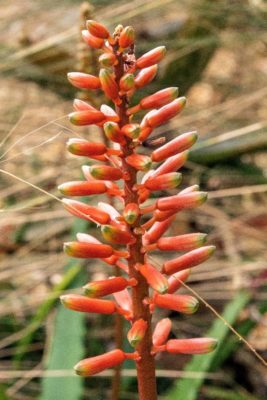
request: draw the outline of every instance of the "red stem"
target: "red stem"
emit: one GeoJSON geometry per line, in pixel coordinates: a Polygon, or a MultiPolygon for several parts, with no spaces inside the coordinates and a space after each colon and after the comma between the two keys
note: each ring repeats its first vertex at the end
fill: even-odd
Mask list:
{"type": "MultiPolygon", "coordinates": [[[[129,229],[136,240],[134,244],[128,245],[128,251],[130,255],[128,262],[130,278],[135,278],[137,281],[137,285],[131,288],[134,321],[141,318],[147,322],[148,326],[144,339],[139,344],[136,349],[140,356],[140,360],[136,362],[139,396],[139,400],[157,400],[157,394],[154,357],[151,355],[152,343],[151,320],[151,314],[149,309],[149,305],[144,304],[143,300],[149,296],[149,287],[143,276],[136,270],[135,265],[138,263],[144,264],[146,255],[142,253],[142,234],[137,232],[142,232],[140,216],[134,225],[129,225],[129,229]]],[[[137,171],[123,160],[123,168],[130,180],[125,181],[124,187],[125,193],[125,206],[130,203],[134,203],[138,204],[138,194],[133,189],[137,182],[137,171]]],[[[116,111],[120,118],[120,127],[130,122],[127,114],[128,104],[126,96],[123,96],[121,104],[116,106],[116,111]]],[[[116,80],[118,82],[125,72],[124,69],[124,62],[121,54],[117,55],[118,60],[118,64],[114,67],[116,80]]],[[[127,143],[122,148],[124,158],[130,155],[134,152],[130,145],[131,141],[127,138],[127,143]]],[[[116,54],[116,48],[114,45],[114,50],[116,54]]]]}

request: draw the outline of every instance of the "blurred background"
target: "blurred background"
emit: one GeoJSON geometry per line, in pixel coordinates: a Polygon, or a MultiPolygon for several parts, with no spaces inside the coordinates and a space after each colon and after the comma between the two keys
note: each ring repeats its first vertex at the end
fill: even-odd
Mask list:
{"type": "MultiPolygon", "coordinates": [[[[103,100],[98,93],[77,93],[66,80],[66,73],[75,70],[97,74],[97,53],[88,49],[81,41],[79,33],[86,19],[95,19],[105,24],[112,31],[118,23],[135,26],[137,34],[137,55],[159,45],[166,45],[168,52],[160,67],[156,80],[138,95],[148,94],[167,86],[179,86],[181,95],[186,95],[189,104],[182,114],[154,132],[155,136],[164,134],[168,140],[180,133],[197,129],[200,139],[190,154],[190,158],[183,171],[183,187],[197,183],[210,193],[208,202],[199,209],[181,213],[172,228],[170,235],[201,231],[209,233],[209,243],[217,245],[217,251],[210,261],[194,269],[188,284],[232,324],[266,360],[267,356],[267,176],[267,57],[267,3],[263,0],[179,0],[92,1],[88,4],[77,0],[0,0],[1,31],[0,60],[0,200],[1,204],[0,225],[0,399],[33,400],[138,399],[132,362],[125,363],[121,372],[120,395],[116,394],[113,370],[86,380],[73,376],[72,367],[79,360],[114,348],[114,317],[86,316],[63,309],[58,300],[59,293],[82,286],[87,280],[100,279],[113,273],[110,267],[97,262],[84,263],[69,259],[63,254],[62,244],[80,231],[88,231],[97,237],[96,227],[68,215],[53,196],[58,196],[57,184],[80,178],[80,166],[86,161],[70,156],[65,149],[66,140],[78,134],[98,140],[102,133],[96,129],[77,129],[70,125],[66,116],[72,109],[72,98],[79,97],[99,106],[103,100]]],[[[218,351],[206,356],[177,356],[162,354],[157,359],[159,400],[262,400],[267,397],[267,369],[244,344],[203,304],[194,316],[186,317],[160,310],[156,318],[171,316],[173,323],[173,337],[213,336],[220,340],[218,351]]],[[[153,257],[162,263],[164,255],[155,253],[153,257]]]]}

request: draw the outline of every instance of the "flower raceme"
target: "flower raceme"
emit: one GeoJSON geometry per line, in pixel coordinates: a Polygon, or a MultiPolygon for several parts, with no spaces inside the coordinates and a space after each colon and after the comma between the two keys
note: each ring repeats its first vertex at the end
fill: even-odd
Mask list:
{"type": "Polygon", "coordinates": [[[63,196],[75,197],[79,196],[106,195],[116,197],[116,207],[102,201],[95,205],[65,197],[62,201],[66,210],[74,216],[93,222],[100,228],[104,243],[88,234],[78,233],[76,241],[65,243],[64,248],[67,255],[78,258],[99,259],[109,265],[115,265],[121,269],[122,276],[87,283],[83,288],[85,295],[69,294],[60,297],[64,306],[74,311],[107,314],[119,313],[131,324],[127,337],[129,342],[135,349],[133,353],[126,353],[119,349],[80,361],[75,368],[78,375],[89,376],[118,365],[131,358],[136,362],[140,400],[157,400],[154,355],[160,351],[178,354],[201,354],[214,350],[216,342],[209,338],[179,339],[167,340],[171,330],[171,319],[163,318],[153,329],[151,324],[152,314],[156,307],[190,315],[198,309],[198,300],[192,296],[175,293],[189,277],[190,269],[207,260],[214,251],[214,246],[205,246],[206,235],[202,233],[189,233],[178,236],[164,236],[173,222],[178,212],[200,206],[208,197],[196,184],[172,196],[167,191],[176,189],[181,183],[182,174],[178,171],[186,162],[189,150],[197,140],[196,132],[184,133],[167,142],[164,137],[154,141],[154,148],[150,155],[142,154],[140,147],[149,137],[157,127],[166,123],[182,111],[186,102],[185,97],[178,97],[178,88],[171,87],[160,90],[141,99],[138,104],[134,104],[134,93],[151,82],[157,74],[158,64],[167,52],[164,46],[157,47],[136,59],[134,52],[135,32],[131,26],[118,26],[112,35],[103,24],[90,20],[82,32],[85,42],[94,49],[102,50],[99,60],[100,65],[99,76],[75,72],[68,73],[70,84],[80,89],[102,90],[113,106],[103,105],[98,109],[81,100],[74,100],[74,112],[69,115],[70,122],[79,126],[98,125],[108,139],[109,145],[96,141],[74,138],[67,141],[67,150],[74,156],[85,157],[88,164],[81,167],[85,180],[67,182],[58,187],[63,196]],[[173,251],[184,253],[166,261],[159,269],[148,259],[148,252],[155,250],[164,252],[173,251]],[[144,204],[151,195],[161,191],[168,193],[151,203],[144,204]],[[146,113],[138,123],[138,112],[146,113]],[[114,299],[102,299],[111,295],[114,299]]]}

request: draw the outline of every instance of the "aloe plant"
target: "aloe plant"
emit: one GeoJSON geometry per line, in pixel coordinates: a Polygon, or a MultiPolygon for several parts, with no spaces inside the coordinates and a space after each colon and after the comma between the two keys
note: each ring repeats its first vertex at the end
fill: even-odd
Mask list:
{"type": "Polygon", "coordinates": [[[155,368],[155,356],[159,351],[177,354],[200,354],[210,352],[216,347],[217,341],[211,338],[168,339],[172,322],[166,317],[152,327],[152,315],[156,307],[168,309],[187,314],[195,312],[198,307],[198,300],[191,295],[175,294],[190,274],[190,269],[208,259],[214,251],[215,246],[205,246],[206,234],[194,233],[171,237],[162,237],[169,228],[178,212],[199,206],[206,200],[207,194],[196,185],[187,188],[172,196],[162,197],[151,203],[147,202],[151,193],[177,188],[181,181],[181,175],[178,171],[187,160],[187,151],[197,140],[196,132],[185,133],[167,143],[163,137],[156,141],[162,146],[153,149],[150,156],[140,153],[139,146],[148,139],[155,128],[167,122],[182,111],[186,102],[185,97],[178,97],[178,87],[167,88],[145,97],[137,104],[131,104],[132,95],[153,80],[158,70],[158,64],[167,52],[164,46],[158,47],[135,59],[135,33],[132,27],[118,25],[112,36],[105,26],[90,19],[83,33],[84,41],[93,48],[103,50],[99,60],[101,67],[98,77],[83,73],[73,72],[68,74],[69,81],[76,87],[83,89],[102,90],[114,107],[102,105],[99,110],[81,100],[74,100],[74,112],[70,114],[70,121],[77,126],[98,125],[113,145],[109,147],[101,142],[92,142],[81,139],[70,139],[67,144],[68,151],[75,155],[93,159],[96,163],[82,167],[85,180],[63,183],[59,188],[62,194],[72,197],[105,194],[116,197],[118,206],[114,207],[101,201],[96,207],[70,198],[62,200],[66,210],[77,217],[95,222],[100,228],[105,244],[86,233],[79,233],[76,241],[64,244],[65,251],[70,257],[85,258],[98,258],[108,265],[115,265],[121,269],[122,275],[105,280],[86,283],[83,295],[67,294],[60,297],[64,306],[75,311],[105,314],[120,313],[129,323],[128,339],[133,348],[131,353],[118,349],[79,361],[75,367],[78,375],[89,376],[121,364],[127,359],[132,359],[136,365],[140,400],[157,400],[155,368]],[[184,252],[180,256],[164,262],[160,271],[150,260],[149,254],[155,250],[184,252]],[[137,113],[148,111],[139,123],[135,122],[137,113]],[[111,294],[113,299],[102,299],[111,294]]]}

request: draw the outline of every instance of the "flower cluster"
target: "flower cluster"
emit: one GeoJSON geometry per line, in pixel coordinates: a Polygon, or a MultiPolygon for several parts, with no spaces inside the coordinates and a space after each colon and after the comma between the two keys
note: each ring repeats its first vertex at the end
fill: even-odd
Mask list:
{"type": "MultiPolygon", "coordinates": [[[[87,29],[82,32],[85,42],[93,48],[102,50],[99,60],[101,67],[98,77],[83,73],[73,72],[68,74],[69,81],[79,89],[102,90],[114,106],[102,105],[99,110],[81,100],[74,100],[74,111],[70,116],[70,121],[77,126],[95,125],[101,128],[109,140],[110,148],[100,141],[92,142],[81,139],[70,139],[67,144],[68,151],[75,155],[91,158],[93,162],[82,167],[84,180],[65,183],[58,188],[66,196],[87,196],[99,194],[114,196],[119,204],[118,210],[109,204],[101,202],[94,206],[72,199],[62,199],[66,210],[78,217],[96,223],[100,228],[105,244],[90,235],[82,233],[77,235],[77,241],[65,243],[64,250],[70,257],[85,258],[98,258],[109,265],[117,265],[122,271],[122,276],[91,282],[84,286],[84,295],[69,294],[60,297],[64,306],[75,311],[105,314],[120,313],[131,325],[127,337],[134,349],[134,353],[126,353],[119,349],[80,361],[74,368],[79,375],[88,376],[120,364],[127,358],[135,359],[138,372],[140,393],[148,391],[149,383],[144,382],[148,374],[153,374],[154,358],[157,353],[164,351],[171,353],[199,354],[211,351],[216,347],[216,340],[209,338],[175,339],[168,340],[172,322],[168,318],[162,319],[152,330],[151,319],[154,308],[159,307],[187,314],[194,313],[198,307],[197,299],[189,295],[175,293],[189,276],[191,268],[207,260],[214,251],[214,246],[205,246],[206,234],[194,233],[177,236],[164,236],[179,211],[198,207],[206,200],[207,194],[196,185],[187,188],[172,196],[161,197],[152,203],[149,199],[151,193],[177,188],[181,182],[181,175],[178,171],[187,160],[188,150],[197,140],[196,132],[185,133],[166,143],[165,138],[160,139],[161,147],[155,147],[150,155],[140,153],[140,147],[157,126],[162,125],[181,112],[186,102],[185,97],[178,97],[178,87],[167,88],[145,97],[136,105],[130,104],[133,94],[153,80],[158,70],[158,64],[165,55],[165,46],[160,46],[136,59],[134,48],[135,34],[133,28],[118,26],[112,36],[101,23],[91,20],[87,22],[87,29]],[[151,261],[149,253],[155,250],[184,252],[183,254],[164,263],[160,271],[151,261]],[[136,114],[140,112],[143,116],[141,122],[136,122],[136,114]],[[113,299],[102,299],[112,294],[113,299]]],[[[149,398],[154,398],[152,391],[149,398]]]]}

